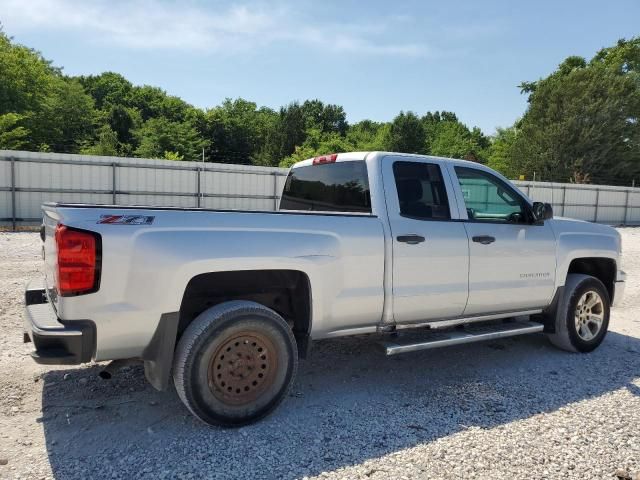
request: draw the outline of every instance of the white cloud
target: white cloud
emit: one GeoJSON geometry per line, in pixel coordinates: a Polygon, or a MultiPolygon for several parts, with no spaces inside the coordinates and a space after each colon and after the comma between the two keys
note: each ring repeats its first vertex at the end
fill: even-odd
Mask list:
{"type": "Polygon", "coordinates": [[[88,40],[143,50],[171,49],[210,52],[258,51],[267,44],[293,42],[328,51],[372,55],[421,56],[430,53],[424,44],[388,42],[382,31],[365,24],[352,23],[316,26],[310,25],[283,5],[269,6],[251,4],[229,6],[216,11],[192,4],[165,3],[142,0],[123,2],[68,0],[2,0],[1,20],[7,33],[39,30],[70,33],[88,36],[88,40]]]}

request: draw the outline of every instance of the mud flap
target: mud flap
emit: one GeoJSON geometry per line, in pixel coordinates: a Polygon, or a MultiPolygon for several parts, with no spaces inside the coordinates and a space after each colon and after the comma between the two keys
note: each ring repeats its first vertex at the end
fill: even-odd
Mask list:
{"type": "Polygon", "coordinates": [[[177,333],[179,317],[179,312],[170,312],[162,315],[157,328],[149,344],[145,349],[142,356],[144,363],[145,376],[151,385],[157,390],[162,391],[167,390],[172,366],[177,333]]]}

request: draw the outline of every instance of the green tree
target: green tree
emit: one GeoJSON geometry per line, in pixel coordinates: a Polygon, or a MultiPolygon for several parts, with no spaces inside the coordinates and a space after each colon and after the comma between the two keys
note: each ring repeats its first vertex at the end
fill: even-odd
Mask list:
{"type": "Polygon", "coordinates": [[[516,170],[530,177],[535,170],[538,177],[547,180],[606,183],[626,182],[640,174],[640,69],[640,37],[628,41],[622,40],[614,47],[603,49],[589,62],[577,57],[569,57],[549,76],[536,82],[529,82],[522,85],[523,91],[529,94],[529,106],[520,123],[519,131],[512,152],[512,162],[516,170]]]}
{"type": "Polygon", "coordinates": [[[92,136],[94,111],[93,102],[76,80],[63,76],[60,69],[54,67],[37,52],[24,46],[14,44],[9,37],[0,31],[0,115],[13,114],[5,119],[14,123],[12,128],[21,127],[20,148],[35,149],[49,149],[61,152],[75,152],[84,141],[92,136]],[[19,125],[14,120],[19,117],[19,125]]]}
{"type": "Polygon", "coordinates": [[[270,150],[265,147],[276,130],[277,115],[273,110],[265,108],[258,109],[256,104],[242,99],[226,99],[221,106],[210,109],[206,113],[202,127],[202,133],[209,143],[206,153],[207,159],[218,162],[248,164],[253,162],[259,155],[261,164],[276,164],[277,148],[277,140],[270,150]]]}
{"type": "Polygon", "coordinates": [[[14,120],[19,117],[20,135],[20,147],[33,149],[48,148],[63,152],[76,151],[80,143],[91,133],[92,127],[93,104],[90,97],[86,95],[81,85],[69,78],[62,76],[60,69],[55,68],[37,52],[24,46],[13,44],[10,38],[0,31],[0,115],[13,114],[4,120],[13,122],[13,128],[18,126],[14,120]]]}
{"type": "Polygon", "coordinates": [[[8,113],[0,115],[0,149],[19,149],[28,144],[28,139],[29,131],[24,127],[19,124],[23,117],[15,113],[8,113]]]}
{"type": "Polygon", "coordinates": [[[60,74],[60,70],[52,67],[50,62],[45,60],[39,53],[32,49],[19,45],[15,45],[0,29],[0,114],[30,112],[39,110],[41,105],[51,93],[55,76],[60,74]]]}
{"type": "Polygon", "coordinates": [[[516,169],[516,167],[512,161],[513,157],[513,147],[515,143],[518,131],[516,126],[507,128],[498,128],[496,134],[493,138],[490,146],[488,150],[488,166],[498,171],[509,178],[518,178],[520,174],[516,169]]]}
{"type": "Polygon", "coordinates": [[[199,135],[194,126],[186,122],[174,122],[164,118],[150,118],[136,133],[139,140],[139,145],[135,152],[137,156],[148,158],[164,158],[166,152],[172,152],[188,160],[193,161],[198,160],[201,155],[201,150],[205,143],[199,135]]]}
{"type": "Polygon", "coordinates": [[[134,141],[134,132],[138,122],[136,122],[136,110],[127,108],[123,105],[117,104],[110,107],[107,115],[106,122],[112,130],[116,133],[118,140],[121,144],[132,144],[134,141]]]}
{"type": "Polygon", "coordinates": [[[469,160],[484,163],[485,159],[485,149],[488,145],[488,142],[478,129],[471,131],[464,125],[459,122],[447,122],[441,123],[434,138],[431,142],[430,153],[437,156],[469,160]]]}
{"type": "Polygon", "coordinates": [[[120,154],[120,145],[118,139],[117,133],[112,130],[108,125],[104,125],[98,130],[97,140],[93,144],[84,146],[80,151],[80,153],[89,155],[116,156],[120,154]]]}
{"type": "Polygon", "coordinates": [[[107,110],[113,106],[130,106],[133,87],[132,83],[125,79],[122,75],[112,72],[105,72],[99,75],[81,76],[76,78],[80,83],[88,94],[94,99],[96,108],[102,110],[107,110]]]}
{"type": "Polygon", "coordinates": [[[145,85],[140,87],[133,87],[130,94],[129,106],[136,108],[140,113],[143,120],[147,120],[151,118],[164,118],[170,121],[177,122],[181,122],[186,120],[191,106],[180,98],[174,96],[170,96],[161,88],[145,85]]]}
{"type": "Polygon", "coordinates": [[[164,156],[163,158],[167,160],[172,160],[179,161],[184,160],[184,156],[176,152],[166,151],[164,152],[164,156]]]}
{"type": "Polygon", "coordinates": [[[298,102],[293,102],[288,105],[280,109],[278,121],[278,153],[281,158],[291,155],[295,150],[296,146],[302,145],[306,137],[306,122],[305,115],[303,110],[298,102]]]}
{"type": "Polygon", "coordinates": [[[277,166],[282,158],[280,154],[280,142],[281,138],[279,128],[279,117],[277,113],[271,109],[263,107],[258,110],[258,114],[256,124],[256,141],[251,158],[251,163],[255,165],[270,166],[277,166]]]}
{"type": "Polygon", "coordinates": [[[471,130],[459,120],[455,113],[446,111],[427,112],[421,119],[425,133],[425,151],[430,154],[440,156],[470,160],[483,163],[486,161],[486,151],[490,145],[490,141],[479,128],[475,127],[471,130]]]}
{"type": "Polygon", "coordinates": [[[323,133],[337,133],[344,136],[347,130],[348,125],[343,107],[336,105],[329,104],[325,105],[321,100],[306,100],[301,106],[305,124],[305,130],[316,129],[323,133]]]}
{"type": "Polygon", "coordinates": [[[393,119],[387,133],[388,135],[385,142],[389,150],[405,153],[424,153],[425,149],[425,134],[423,125],[419,118],[412,112],[402,112],[393,119]]]}
{"type": "Polygon", "coordinates": [[[288,156],[280,162],[280,167],[289,167],[299,161],[320,155],[335,153],[346,152],[354,150],[353,145],[344,137],[337,133],[333,132],[326,133],[318,129],[311,129],[302,145],[296,147],[292,155],[288,156]]]}
{"type": "Polygon", "coordinates": [[[381,151],[390,149],[385,143],[389,136],[389,125],[385,123],[380,123],[369,120],[365,120],[349,126],[346,136],[347,141],[352,145],[355,150],[364,151],[381,151]]]}
{"type": "Polygon", "coordinates": [[[44,103],[36,121],[40,127],[37,136],[34,132],[33,139],[40,143],[46,143],[54,152],[75,152],[93,134],[93,126],[92,122],[94,115],[93,99],[85,93],[83,88],[76,80],[65,78],[56,78],[53,91],[44,103]]]}
{"type": "Polygon", "coordinates": [[[459,121],[455,113],[446,111],[436,111],[434,112],[427,112],[421,119],[425,135],[425,151],[432,154],[431,147],[435,139],[438,135],[443,124],[448,123],[458,123],[459,121]]]}

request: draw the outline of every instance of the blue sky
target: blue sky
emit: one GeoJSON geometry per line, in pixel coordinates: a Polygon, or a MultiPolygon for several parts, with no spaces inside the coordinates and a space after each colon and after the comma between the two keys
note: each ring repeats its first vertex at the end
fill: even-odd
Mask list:
{"type": "Polygon", "coordinates": [[[314,98],[344,106],[350,123],[366,118],[382,121],[390,120],[401,110],[412,110],[420,114],[430,110],[448,110],[456,112],[463,122],[492,134],[497,126],[507,126],[522,114],[527,104],[516,85],[548,74],[568,55],[592,56],[599,48],[613,44],[619,38],[640,35],[640,0],[540,0],[526,4],[506,0],[466,1],[297,1],[255,2],[189,1],[177,2],[142,0],[119,1],[43,0],[0,0],[0,20],[7,35],[40,51],[68,74],[93,74],[108,70],[119,72],[136,84],[152,84],[205,109],[218,104],[226,97],[241,97],[275,108],[294,100],[314,98]]]}

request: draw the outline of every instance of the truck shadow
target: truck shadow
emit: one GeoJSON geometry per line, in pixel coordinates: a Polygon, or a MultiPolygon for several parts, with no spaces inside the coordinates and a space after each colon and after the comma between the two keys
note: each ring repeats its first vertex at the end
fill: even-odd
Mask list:
{"type": "Polygon", "coordinates": [[[97,377],[99,366],[46,373],[43,384],[42,417],[49,458],[55,477],[114,478],[181,478],[186,476],[220,478],[297,478],[334,470],[442,438],[470,428],[489,429],[624,388],[634,395],[640,395],[640,388],[632,382],[640,375],[640,339],[612,332],[597,351],[586,355],[571,354],[554,349],[542,335],[531,335],[485,343],[386,357],[379,352],[375,337],[341,339],[316,343],[310,359],[302,362],[296,383],[288,399],[271,416],[254,425],[232,430],[207,427],[192,417],[182,405],[173,389],[159,394],[146,384],[141,366],[128,368],[108,382],[97,377]],[[229,465],[242,466],[242,471],[231,470],[229,465]]]}

